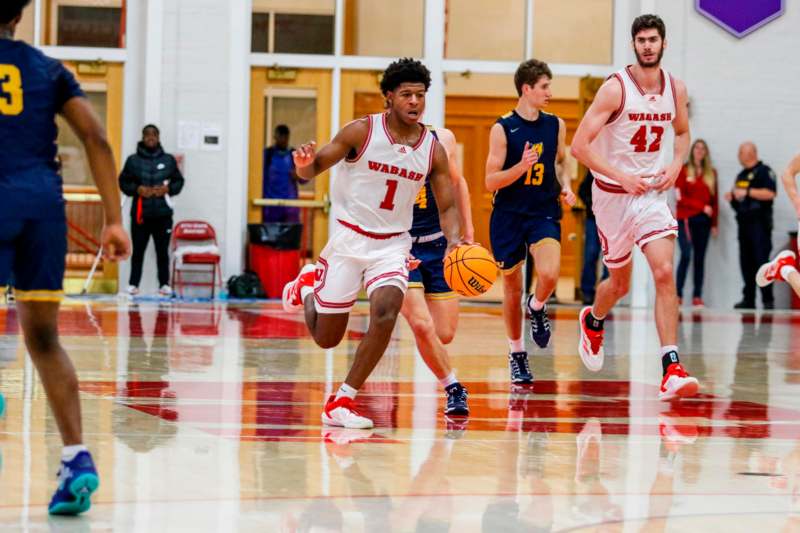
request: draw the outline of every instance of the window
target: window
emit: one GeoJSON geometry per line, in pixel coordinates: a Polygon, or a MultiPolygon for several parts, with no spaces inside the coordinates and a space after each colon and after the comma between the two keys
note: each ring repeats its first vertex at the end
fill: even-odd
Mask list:
{"type": "MultiPolygon", "coordinates": [[[[64,118],[58,115],[56,121],[59,130],[57,139],[58,147],[58,157],[61,163],[61,174],[65,185],[93,185],[92,175],[84,147],[64,118]]],[[[88,100],[99,117],[101,124],[107,124],[107,90],[99,84],[92,85],[83,83],[83,87],[88,100]]]]}
{"type": "Polygon", "coordinates": [[[402,5],[402,16],[388,16],[381,10],[376,9],[374,0],[345,0],[343,51],[345,55],[396,57],[406,56],[421,57],[423,53],[424,9],[424,0],[403,0],[402,5]]]}
{"type": "Polygon", "coordinates": [[[596,64],[611,64],[613,43],[613,0],[538,0],[534,3],[532,55],[540,60],[557,63],[596,64]]]}
{"type": "Polygon", "coordinates": [[[252,52],[270,53],[294,53],[332,55],[334,51],[334,13],[335,5],[333,0],[254,0],[253,5],[251,48],[252,52]]]}
{"type": "Polygon", "coordinates": [[[445,57],[455,59],[506,60],[519,61],[523,59],[525,44],[525,0],[459,0],[447,2],[445,57]]]}
{"type": "Polygon", "coordinates": [[[123,48],[125,44],[124,11],[122,0],[48,0],[44,7],[44,43],[48,45],[94,47],[123,48]]]}

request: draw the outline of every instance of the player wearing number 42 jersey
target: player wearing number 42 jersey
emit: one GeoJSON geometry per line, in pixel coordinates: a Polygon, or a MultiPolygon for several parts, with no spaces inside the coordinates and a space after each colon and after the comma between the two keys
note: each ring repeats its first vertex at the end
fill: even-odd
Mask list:
{"type": "Polygon", "coordinates": [[[593,207],[605,263],[611,275],[598,286],[594,305],[581,310],[579,352],[585,365],[592,371],[600,370],[603,363],[603,321],[616,302],[628,292],[632,270],[631,255],[634,246],[640,247],[648,262],[656,287],[655,317],[661,348],[663,374],[659,398],[665,400],[695,395],[698,390],[698,381],[687,373],[679,361],[677,342],[679,312],[673,273],[674,240],[677,233],[677,224],[667,204],[666,191],[673,187],[689,149],[688,98],[685,85],[659,67],[666,45],[666,30],[663,22],[657,15],[642,15],[633,21],[631,33],[637,63],[614,74],[603,84],[577,130],[572,145],[572,154],[595,174],[593,189],[593,207]],[[663,147],[674,145],[672,155],[663,147]]]}
{"type": "Polygon", "coordinates": [[[412,227],[413,205],[427,175],[435,196],[442,228],[450,250],[459,242],[458,212],[454,202],[446,152],[420,120],[425,110],[425,96],[430,83],[430,72],[421,62],[410,59],[401,59],[391,64],[382,75],[381,88],[388,105],[388,111],[351,122],[317,153],[313,143],[301,145],[293,154],[297,175],[308,180],[343,160],[332,193],[336,223],[315,267],[305,266],[298,278],[284,287],[283,304],[287,312],[304,312],[309,331],[320,347],[331,348],[339,344],[346,330],[349,314],[362,287],[366,290],[370,305],[369,327],[356,352],[353,365],[335,397],[328,401],[322,414],[323,424],[353,428],[371,428],[372,420],[359,414],[354,403],[355,396],[384,353],[402,305],[408,282],[407,260],[412,245],[408,230],[412,227]]]}
{"type": "Polygon", "coordinates": [[[62,291],[66,251],[66,218],[61,181],[56,164],[56,115],[61,114],[85,146],[91,169],[103,202],[105,221],[101,242],[106,260],[124,259],[130,252],[130,242],[122,227],[114,158],[100,122],[73,76],[62,64],[23,42],[12,40],[27,0],[4,0],[0,5],[0,285],[6,285],[13,274],[17,311],[27,349],[40,377],[64,444],[57,488],[48,509],[51,514],[76,514],[89,510],[91,494],[98,488],[99,478],[91,456],[82,442],[80,399],[75,369],[59,342],[57,320],[62,291]]]}

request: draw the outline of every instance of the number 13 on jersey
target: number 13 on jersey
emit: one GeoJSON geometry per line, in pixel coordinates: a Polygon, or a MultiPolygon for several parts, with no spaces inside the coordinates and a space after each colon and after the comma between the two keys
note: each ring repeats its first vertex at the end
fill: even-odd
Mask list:
{"type": "Polygon", "coordinates": [[[19,115],[23,110],[23,95],[21,73],[17,66],[8,64],[0,64],[0,114],[5,115],[19,115]]]}
{"type": "Polygon", "coordinates": [[[529,185],[538,186],[542,184],[544,175],[544,163],[535,163],[532,167],[528,169],[525,180],[524,184],[529,185]]]}

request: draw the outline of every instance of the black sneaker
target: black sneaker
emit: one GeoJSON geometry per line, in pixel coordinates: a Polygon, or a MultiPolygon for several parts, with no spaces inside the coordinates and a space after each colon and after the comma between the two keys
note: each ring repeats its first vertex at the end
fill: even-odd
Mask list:
{"type": "Polygon", "coordinates": [[[445,415],[456,416],[468,416],[469,412],[467,401],[468,394],[466,388],[459,383],[455,383],[445,388],[447,399],[445,410],[445,415]]]}
{"type": "Polygon", "coordinates": [[[734,309],[755,309],[755,304],[756,303],[743,300],[734,305],[734,309]]]}
{"type": "Polygon", "coordinates": [[[766,310],[773,310],[775,309],[775,305],[774,301],[766,301],[768,302],[763,302],[763,309],[766,310]]]}
{"type": "Polygon", "coordinates": [[[551,326],[547,317],[546,306],[538,311],[532,309],[530,304],[532,296],[528,300],[528,305],[530,316],[530,331],[531,339],[541,348],[545,348],[548,346],[551,334],[551,326]]]}
{"type": "Polygon", "coordinates": [[[512,384],[533,384],[533,376],[530,369],[527,351],[509,353],[509,357],[510,377],[512,384]]]}

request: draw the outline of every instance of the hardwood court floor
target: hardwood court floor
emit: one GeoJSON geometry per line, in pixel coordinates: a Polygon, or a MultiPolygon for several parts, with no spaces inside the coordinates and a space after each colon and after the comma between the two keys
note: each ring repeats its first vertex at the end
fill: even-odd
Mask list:
{"type": "Polygon", "coordinates": [[[86,442],[93,452],[102,476],[90,513],[78,519],[48,519],[45,508],[54,486],[61,445],[42,390],[21,345],[14,308],[0,308],[0,391],[8,400],[7,414],[0,422],[0,529],[36,531],[455,531],[800,531],[800,316],[783,313],[684,312],[681,327],[682,360],[701,381],[702,396],[670,405],[657,401],[661,362],[651,313],[621,309],[608,324],[606,368],[594,375],[585,370],[577,355],[577,308],[554,309],[554,338],[548,350],[531,349],[536,382],[533,391],[509,392],[503,324],[497,306],[464,305],[457,337],[450,349],[458,375],[469,389],[472,414],[468,421],[444,419],[442,391],[416,354],[409,328],[401,321],[386,355],[359,397],[363,410],[377,422],[374,431],[322,428],[319,417],[323,401],[343,377],[365,328],[364,307],[358,307],[345,341],[335,350],[320,350],[307,337],[299,318],[284,315],[277,304],[241,305],[68,300],[62,313],[62,338],[80,373],[86,442]]]}

